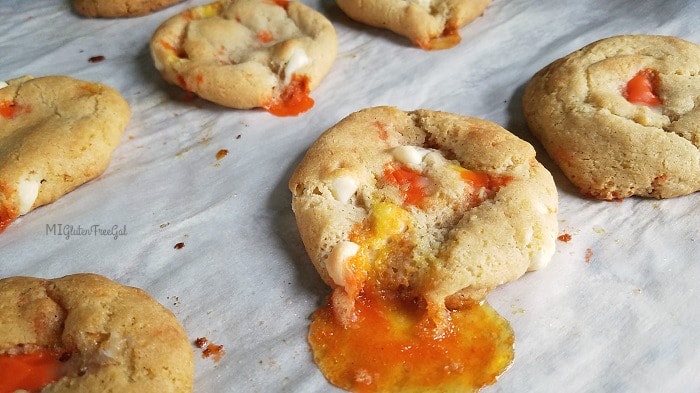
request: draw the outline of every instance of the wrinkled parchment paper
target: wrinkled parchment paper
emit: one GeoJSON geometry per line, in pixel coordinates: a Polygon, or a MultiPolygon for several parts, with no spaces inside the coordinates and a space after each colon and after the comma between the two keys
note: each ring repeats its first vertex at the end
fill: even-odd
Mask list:
{"type": "Polygon", "coordinates": [[[618,34],[637,33],[674,35],[700,44],[700,1],[686,0],[493,1],[482,17],[459,31],[464,41],[453,49],[426,53],[400,36],[350,21],[331,0],[305,2],[330,18],[339,36],[339,56],[327,77],[312,95],[317,104],[310,112],[294,118],[278,118],[260,110],[232,110],[198,99],[186,101],[182,89],[165,84],[153,66],[147,44],[152,33],[167,17],[206,1],[190,0],[150,15],[131,19],[83,19],[73,12],[68,1],[1,1],[0,6],[0,79],[58,74],[105,83],[118,89],[132,105],[132,119],[106,173],[50,205],[38,209],[17,220],[0,237],[0,276],[56,277],[77,272],[94,272],[143,289],[175,313],[193,339],[204,336],[227,351],[219,362],[201,358],[197,348],[195,392],[334,392],[313,363],[306,339],[309,317],[329,292],[307,259],[295,224],[286,182],[310,144],[320,133],[350,113],[369,106],[393,105],[406,110],[425,108],[476,116],[498,123],[537,146],[539,158],[555,177],[560,195],[560,232],[572,235],[571,242],[557,242],[558,249],[550,266],[491,292],[488,300],[511,324],[516,334],[516,358],[511,368],[487,392],[700,392],[700,237],[700,194],[662,201],[633,198],[618,203],[582,199],[526,129],[520,102],[525,82],[541,67],[595,40],[618,34]],[[121,236],[96,235],[59,236],[53,225],[127,229],[121,236]],[[103,62],[88,62],[93,56],[105,56],[103,62]],[[221,149],[229,150],[224,158],[216,160],[221,149]]]}

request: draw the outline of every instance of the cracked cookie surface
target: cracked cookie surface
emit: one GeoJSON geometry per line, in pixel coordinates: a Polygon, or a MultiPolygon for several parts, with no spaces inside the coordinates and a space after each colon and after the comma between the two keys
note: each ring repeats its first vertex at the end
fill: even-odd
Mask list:
{"type": "Polygon", "coordinates": [[[480,16],[492,0],[376,0],[372,1],[354,0],[335,0],[340,7],[351,19],[373,26],[390,30],[398,34],[409,38],[415,45],[428,50],[449,48],[459,43],[461,39],[458,32],[460,28],[480,16]]]}
{"type": "Polygon", "coordinates": [[[316,88],[329,70],[337,55],[337,40],[334,28],[324,16],[300,2],[253,0],[222,0],[210,4],[193,8],[173,17],[161,25],[151,38],[150,47],[156,66],[166,81],[218,104],[238,109],[263,108],[277,115],[294,115],[309,109],[314,104],[308,94],[316,88]]]}
{"type": "Polygon", "coordinates": [[[93,18],[101,17],[106,18],[132,17],[145,15],[177,3],[182,0],[74,0],[73,4],[76,11],[83,16],[93,18]]]}
{"type": "Polygon", "coordinates": [[[534,148],[494,123],[475,118],[427,110],[406,112],[390,107],[375,107],[353,113],[321,135],[308,151],[291,178],[292,206],[307,253],[324,281],[334,289],[334,296],[340,303],[351,300],[367,284],[425,299],[436,308],[457,308],[470,299],[481,300],[488,290],[547,264],[552,256],[557,228],[557,193],[551,175],[535,158],[534,148]]]}
{"type": "Polygon", "coordinates": [[[173,314],[140,289],[121,285],[96,274],[77,274],[55,279],[42,279],[30,277],[12,277],[0,280],[0,357],[16,356],[45,350],[58,355],[61,369],[55,380],[40,391],[47,392],[191,392],[194,372],[193,355],[185,332],[173,314]]]}
{"type": "Polygon", "coordinates": [[[128,123],[130,115],[129,105],[117,91],[103,84],[83,81],[64,76],[49,76],[40,78],[24,77],[8,81],[6,87],[0,89],[0,232],[16,218],[37,207],[50,203],[84,183],[98,176],[107,168],[112,153],[119,144],[121,136],[128,123]]]}
{"type": "Polygon", "coordinates": [[[619,199],[635,195],[645,197],[666,198],[688,194],[700,190],[700,46],[672,36],[627,35],[607,38],[593,43],[549,65],[535,74],[525,90],[523,101],[524,114],[531,130],[569,179],[584,195],[607,200],[619,199]]]}

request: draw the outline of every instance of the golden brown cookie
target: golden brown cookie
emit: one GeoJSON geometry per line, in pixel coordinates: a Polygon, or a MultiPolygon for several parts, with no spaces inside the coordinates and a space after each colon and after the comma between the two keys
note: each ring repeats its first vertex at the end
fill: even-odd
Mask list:
{"type": "Polygon", "coordinates": [[[172,313],[158,303],[142,290],[121,285],[101,276],[92,274],[78,274],[50,280],[28,277],[13,277],[0,280],[0,365],[0,373],[16,370],[8,378],[6,374],[2,382],[14,389],[48,392],[191,392],[193,388],[193,354],[185,332],[172,313]],[[34,363],[34,368],[27,372],[25,363],[34,363]]]}
{"type": "Polygon", "coordinates": [[[457,45],[461,40],[458,30],[481,15],[491,0],[376,0],[372,1],[354,0],[335,0],[340,7],[351,19],[376,27],[388,29],[400,35],[406,36],[415,44],[426,50],[445,49],[457,45]]]}
{"type": "Polygon", "coordinates": [[[334,288],[334,307],[351,319],[353,299],[366,284],[426,299],[434,309],[459,307],[467,298],[480,299],[491,289],[547,264],[553,255],[557,226],[557,193],[551,175],[536,159],[533,147],[496,124],[475,118],[425,110],[406,112],[390,107],[376,107],[353,113],[324,133],[310,148],[289,182],[297,223],[308,254],[324,281],[334,288]]]}
{"type": "Polygon", "coordinates": [[[106,169],[113,151],[119,145],[121,136],[128,123],[130,115],[129,105],[117,91],[103,84],[83,81],[64,76],[48,76],[39,78],[25,77],[8,81],[8,86],[0,89],[0,232],[4,229],[11,221],[37,207],[50,203],[84,183],[96,177],[106,169]]]}
{"type": "Polygon", "coordinates": [[[181,0],[74,0],[73,4],[76,11],[85,17],[94,18],[100,17],[107,18],[132,17],[145,15],[177,3],[181,0]]]}
{"type": "Polygon", "coordinates": [[[620,199],[635,195],[645,197],[666,198],[688,194],[700,190],[700,46],[674,37],[642,35],[628,35],[608,38],[593,43],[549,65],[534,75],[527,87],[523,99],[524,113],[531,130],[569,179],[584,195],[607,200],[620,199]]]}
{"type": "Polygon", "coordinates": [[[311,108],[313,101],[308,94],[317,87],[334,62],[337,51],[337,41],[334,28],[324,16],[299,2],[278,0],[221,0],[210,4],[193,8],[173,17],[161,25],[153,35],[150,45],[156,67],[167,81],[210,101],[233,108],[246,109],[260,107],[280,116],[296,115],[311,108]]]}

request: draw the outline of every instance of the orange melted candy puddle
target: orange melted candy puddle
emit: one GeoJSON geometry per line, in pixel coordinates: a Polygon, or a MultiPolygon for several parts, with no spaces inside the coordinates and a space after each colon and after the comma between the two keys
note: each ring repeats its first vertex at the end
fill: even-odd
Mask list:
{"type": "Polygon", "coordinates": [[[60,355],[53,352],[44,350],[26,354],[12,355],[0,355],[0,393],[12,393],[18,390],[26,390],[30,392],[38,391],[46,386],[62,377],[61,368],[63,363],[59,360],[60,355]]]}
{"type": "Polygon", "coordinates": [[[434,338],[434,329],[427,319],[425,307],[415,302],[365,291],[356,298],[357,321],[346,328],[335,319],[331,305],[327,305],[314,312],[309,338],[316,362],[327,379],[336,386],[353,392],[414,392],[447,391],[474,392],[487,385],[494,383],[499,375],[510,365],[514,356],[513,348],[514,336],[508,322],[485,303],[481,305],[475,304],[465,309],[450,312],[449,327],[442,338],[434,338]]]}
{"type": "Polygon", "coordinates": [[[307,111],[314,105],[314,101],[309,95],[310,90],[308,76],[293,75],[291,82],[285,88],[282,92],[279,98],[264,108],[273,115],[282,117],[287,116],[295,116],[307,111]]]}

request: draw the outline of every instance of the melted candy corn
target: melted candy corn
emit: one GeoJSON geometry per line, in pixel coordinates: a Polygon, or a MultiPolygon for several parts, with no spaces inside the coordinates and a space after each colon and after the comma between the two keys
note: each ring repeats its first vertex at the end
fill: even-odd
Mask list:
{"type": "Polygon", "coordinates": [[[637,104],[651,106],[657,106],[661,104],[661,100],[655,92],[658,78],[655,71],[646,69],[639,72],[627,83],[625,92],[627,100],[632,103],[637,104]]]}
{"type": "Polygon", "coordinates": [[[50,351],[43,350],[25,354],[11,355],[0,355],[0,393],[12,393],[20,389],[32,392],[38,391],[49,384],[57,380],[62,376],[60,368],[62,363],[59,359],[60,356],[55,353],[50,351]]]}
{"type": "Polygon", "coordinates": [[[309,80],[307,76],[301,76],[294,74],[290,84],[286,86],[279,98],[269,105],[265,107],[271,114],[282,117],[285,116],[295,116],[307,111],[314,105],[314,101],[309,95],[310,90],[309,85],[309,80]]]}
{"type": "Polygon", "coordinates": [[[421,302],[414,299],[403,299],[392,293],[380,293],[367,288],[357,297],[355,305],[358,319],[349,326],[344,326],[335,319],[332,304],[322,307],[314,313],[309,338],[315,360],[328,380],[335,385],[352,392],[415,392],[438,391],[473,392],[486,385],[494,383],[497,377],[506,369],[513,359],[514,334],[507,322],[485,303],[481,305],[474,304],[462,310],[450,312],[447,330],[437,339],[434,325],[428,320],[426,308],[421,302]]]}
{"type": "Polygon", "coordinates": [[[428,182],[427,178],[423,176],[418,172],[410,168],[389,163],[384,167],[383,177],[385,181],[398,187],[401,191],[405,204],[412,205],[419,205],[426,196],[426,186],[428,182]]]}
{"type": "Polygon", "coordinates": [[[11,120],[15,118],[24,108],[14,102],[8,100],[0,101],[0,115],[6,119],[11,120]]]}

